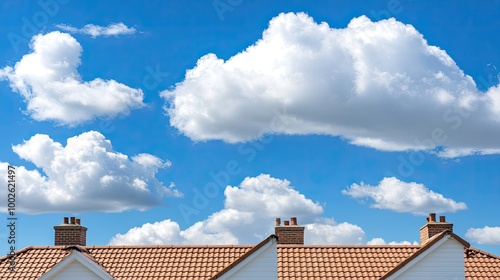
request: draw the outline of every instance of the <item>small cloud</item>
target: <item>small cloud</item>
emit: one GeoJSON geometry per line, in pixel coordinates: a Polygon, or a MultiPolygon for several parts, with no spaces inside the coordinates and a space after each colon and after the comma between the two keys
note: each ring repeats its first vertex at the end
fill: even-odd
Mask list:
{"type": "Polygon", "coordinates": [[[374,208],[392,210],[398,212],[403,212],[412,213],[418,215],[426,215],[431,212],[454,212],[467,209],[465,202],[456,202],[452,199],[446,198],[442,195],[426,188],[423,184],[419,184],[414,182],[408,183],[401,181],[394,177],[389,177],[380,181],[379,185],[375,186],[366,185],[362,182],[359,184],[352,184],[347,190],[342,190],[342,194],[358,199],[372,199],[374,203],[370,206],[374,208]]]}
{"type": "Polygon", "coordinates": [[[80,33],[89,35],[95,38],[99,36],[103,36],[105,37],[132,34],[136,33],[136,29],[133,27],[127,27],[124,23],[114,23],[107,26],[101,26],[92,24],[88,24],[81,28],[76,28],[70,25],[62,24],[57,24],[56,27],[64,31],[71,33],[80,33]]]}
{"type": "Polygon", "coordinates": [[[407,241],[392,241],[388,243],[383,239],[381,238],[374,238],[367,242],[367,245],[418,245],[420,244],[416,241],[412,242],[414,243],[407,241]]]}
{"type": "Polygon", "coordinates": [[[468,229],[466,233],[466,237],[470,240],[479,244],[492,245],[500,245],[500,227],[492,227],[486,226],[482,228],[472,228],[468,229]]]}

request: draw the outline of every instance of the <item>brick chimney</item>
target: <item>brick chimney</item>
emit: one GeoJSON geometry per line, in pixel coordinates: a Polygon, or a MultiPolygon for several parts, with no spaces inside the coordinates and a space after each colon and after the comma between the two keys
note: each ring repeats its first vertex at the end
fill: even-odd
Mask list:
{"type": "Polygon", "coordinates": [[[76,219],[75,217],[67,218],[69,217],[63,217],[63,223],[54,227],[55,231],[55,246],[62,245],[75,245],[86,246],[86,234],[87,228],[82,226],[80,223],[80,219],[76,219]]]}
{"type": "Polygon", "coordinates": [[[426,243],[429,239],[438,234],[444,231],[450,230],[452,233],[453,229],[453,224],[451,223],[446,222],[445,216],[440,216],[439,218],[439,222],[436,221],[436,214],[434,213],[430,213],[426,220],[426,224],[422,227],[420,229],[420,244],[422,245],[426,243]]]}
{"type": "Polygon", "coordinates": [[[297,225],[297,217],[293,217],[288,221],[284,221],[284,225],[282,227],[280,218],[276,218],[275,234],[278,238],[278,244],[304,244],[304,227],[297,225]]]}

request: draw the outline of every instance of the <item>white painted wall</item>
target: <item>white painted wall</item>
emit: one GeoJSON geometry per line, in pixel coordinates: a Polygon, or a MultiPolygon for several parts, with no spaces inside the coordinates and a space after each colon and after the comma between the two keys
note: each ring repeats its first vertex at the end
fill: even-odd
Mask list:
{"type": "Polygon", "coordinates": [[[52,280],[81,280],[85,279],[92,280],[102,280],[102,278],[98,277],[96,274],[86,267],[79,262],[77,261],[73,261],[63,269],[60,271],[55,275],[50,278],[52,280]]]}
{"type": "Polygon", "coordinates": [[[449,279],[458,280],[460,279],[465,280],[464,247],[464,246],[453,238],[450,238],[442,244],[396,278],[397,280],[436,279],[444,280],[449,279]]]}
{"type": "Polygon", "coordinates": [[[253,259],[247,263],[240,269],[230,276],[228,279],[235,280],[253,279],[264,280],[276,280],[278,277],[278,267],[277,250],[277,246],[275,242],[271,246],[267,247],[264,251],[259,254],[253,259]]]}

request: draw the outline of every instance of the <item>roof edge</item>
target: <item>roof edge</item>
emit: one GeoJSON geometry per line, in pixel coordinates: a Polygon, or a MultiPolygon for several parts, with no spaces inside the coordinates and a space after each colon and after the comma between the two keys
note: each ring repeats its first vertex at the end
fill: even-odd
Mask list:
{"type": "Polygon", "coordinates": [[[482,254],[489,256],[487,257],[495,258],[500,260],[500,256],[498,256],[494,254],[484,251],[474,247],[471,247],[467,248],[468,250],[475,251],[482,254]]]}
{"type": "MultiPolygon", "coordinates": [[[[34,249],[34,246],[28,246],[14,252],[14,253],[16,256],[23,253],[28,251],[34,249]]],[[[0,258],[0,262],[10,258],[10,256],[9,255],[5,255],[1,257],[0,258]]]]}
{"type": "Polygon", "coordinates": [[[233,268],[239,264],[247,258],[265,245],[269,243],[272,239],[278,240],[278,237],[273,234],[268,237],[256,245],[250,250],[244,254],[232,263],[219,272],[215,275],[213,277],[209,278],[209,280],[213,280],[217,279],[233,268]]]}
{"type": "Polygon", "coordinates": [[[469,243],[460,237],[449,230],[446,230],[437,235],[432,238],[413,254],[409,257],[401,262],[395,267],[388,272],[379,279],[382,280],[386,279],[398,271],[427,250],[446,236],[450,236],[460,243],[466,248],[470,247],[469,243]]]}

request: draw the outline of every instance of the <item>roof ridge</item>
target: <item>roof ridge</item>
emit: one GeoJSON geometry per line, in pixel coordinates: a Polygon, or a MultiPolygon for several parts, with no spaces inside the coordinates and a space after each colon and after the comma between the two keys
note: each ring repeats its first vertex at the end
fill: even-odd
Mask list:
{"type": "Polygon", "coordinates": [[[382,245],[369,245],[365,244],[343,245],[312,245],[290,244],[278,244],[278,248],[280,247],[284,247],[291,248],[289,247],[304,248],[418,248],[422,247],[422,245],[404,244],[400,244],[392,245],[388,244],[382,245]]]}
{"type": "Polygon", "coordinates": [[[180,245],[172,244],[162,244],[160,245],[102,245],[84,246],[84,248],[89,249],[127,249],[142,248],[146,249],[155,248],[251,248],[256,245],[186,245],[178,244],[180,245]]]}

